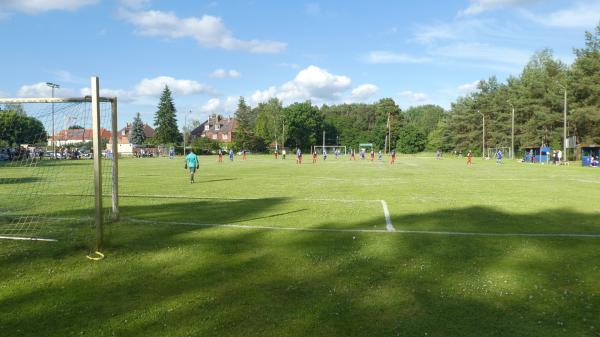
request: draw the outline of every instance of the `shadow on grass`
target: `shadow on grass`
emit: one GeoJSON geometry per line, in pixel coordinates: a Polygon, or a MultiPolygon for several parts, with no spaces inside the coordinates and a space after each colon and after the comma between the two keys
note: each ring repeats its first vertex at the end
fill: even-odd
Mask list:
{"type": "Polygon", "coordinates": [[[32,176],[34,177],[18,177],[10,178],[0,177],[0,185],[1,185],[24,184],[37,182],[42,180],[38,177],[32,176]]]}
{"type": "MultiPolygon", "coordinates": [[[[11,336],[37,336],[41,330],[48,336],[90,335],[101,336],[397,336],[598,336],[600,257],[599,240],[566,238],[481,238],[420,235],[292,232],[165,225],[121,224],[113,225],[111,238],[106,248],[107,259],[99,263],[85,262],[80,251],[67,242],[51,245],[25,244],[5,248],[0,246],[0,268],[7,273],[1,277],[0,305],[0,330],[11,336]]],[[[188,222],[192,213],[197,222],[237,222],[247,217],[275,209],[284,199],[204,201],[122,208],[123,215],[188,222]]],[[[453,226],[457,221],[443,211],[405,216],[414,226],[431,224],[453,226]]],[[[479,207],[457,211],[467,217],[480,216],[492,222],[501,212],[479,207]]],[[[496,226],[508,222],[521,223],[522,215],[503,214],[496,226]]],[[[588,220],[591,215],[572,213],[574,220],[588,220]]],[[[369,226],[371,220],[351,226],[369,226]]],[[[531,218],[545,217],[534,213],[531,218]]]]}

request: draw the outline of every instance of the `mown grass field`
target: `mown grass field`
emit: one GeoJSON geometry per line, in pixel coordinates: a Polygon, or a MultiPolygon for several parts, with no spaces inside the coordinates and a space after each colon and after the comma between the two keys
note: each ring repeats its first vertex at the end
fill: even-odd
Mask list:
{"type": "Polygon", "coordinates": [[[35,191],[41,200],[27,209],[32,214],[48,214],[65,220],[41,229],[39,235],[59,239],[57,243],[0,241],[0,336],[549,336],[600,336],[600,170],[569,166],[532,165],[506,161],[503,165],[478,159],[467,169],[464,159],[401,156],[394,167],[384,162],[332,160],[296,165],[292,159],[276,160],[269,156],[250,156],[247,161],[216,163],[216,157],[202,157],[196,184],[190,185],[181,158],[172,161],[165,158],[125,159],[120,162],[121,221],[106,227],[105,260],[94,262],[85,258],[94,236],[89,224],[69,220],[90,216],[88,190],[80,180],[89,171],[90,162],[45,163],[43,172],[0,166],[0,210],[10,216],[24,198],[18,191],[35,191]],[[387,204],[394,233],[387,230],[381,199],[387,204]]]}

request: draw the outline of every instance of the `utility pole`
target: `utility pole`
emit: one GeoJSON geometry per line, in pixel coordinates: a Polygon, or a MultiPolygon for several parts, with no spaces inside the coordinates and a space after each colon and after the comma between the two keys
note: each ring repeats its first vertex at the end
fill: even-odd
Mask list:
{"type": "Polygon", "coordinates": [[[188,114],[191,114],[191,110],[189,110],[189,112],[185,114],[184,119],[183,137],[183,155],[185,158],[186,154],[186,142],[187,124],[187,118],[188,114]]]}
{"type": "Polygon", "coordinates": [[[478,110],[476,111],[482,116],[483,124],[482,141],[482,156],[485,160],[485,115],[478,110]]]}
{"type": "Polygon", "coordinates": [[[325,150],[325,133],[327,132],[323,131],[323,150],[325,150]]]}
{"type": "Polygon", "coordinates": [[[514,120],[515,110],[514,105],[510,102],[508,102],[510,105],[512,109],[511,118],[511,150],[510,157],[512,161],[514,158],[514,120]]]}
{"type": "MultiPolygon", "coordinates": [[[[52,149],[53,153],[52,158],[56,160],[55,141],[55,114],[54,101],[52,104],[52,149]]],[[[60,85],[53,83],[49,82],[45,82],[47,86],[51,87],[52,94],[52,98],[54,98],[54,91],[56,88],[60,88],[60,85]]]]}
{"type": "Polygon", "coordinates": [[[564,91],[564,109],[563,134],[563,138],[564,142],[563,147],[563,162],[567,162],[568,160],[567,145],[567,91],[566,87],[563,87],[564,91]]]}
{"type": "Polygon", "coordinates": [[[388,111],[387,122],[388,132],[387,141],[388,149],[386,149],[387,153],[391,152],[391,119],[390,121],[391,115],[391,113],[392,112],[388,111]]]}

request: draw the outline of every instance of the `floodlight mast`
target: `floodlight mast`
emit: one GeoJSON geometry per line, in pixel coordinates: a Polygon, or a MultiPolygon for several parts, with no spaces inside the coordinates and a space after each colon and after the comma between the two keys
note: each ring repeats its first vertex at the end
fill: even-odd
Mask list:
{"type": "Polygon", "coordinates": [[[482,117],[483,130],[482,131],[482,156],[485,160],[485,115],[478,110],[477,111],[482,117]]]}
{"type": "Polygon", "coordinates": [[[514,158],[514,119],[515,109],[513,104],[509,101],[508,102],[512,109],[511,118],[511,150],[510,157],[512,161],[514,158]]]}
{"type": "MultiPolygon", "coordinates": [[[[51,125],[52,131],[52,150],[53,152],[52,157],[54,160],[56,156],[55,145],[55,114],[54,103],[52,103],[52,127],[51,125]]],[[[54,93],[55,89],[60,88],[59,84],[52,83],[50,82],[46,82],[46,85],[50,87],[52,92],[51,97],[54,98],[54,93]]]]}
{"type": "Polygon", "coordinates": [[[563,117],[563,162],[567,162],[568,161],[567,152],[567,90],[566,86],[563,85],[559,83],[557,83],[563,90],[564,94],[564,98],[563,117]]]}

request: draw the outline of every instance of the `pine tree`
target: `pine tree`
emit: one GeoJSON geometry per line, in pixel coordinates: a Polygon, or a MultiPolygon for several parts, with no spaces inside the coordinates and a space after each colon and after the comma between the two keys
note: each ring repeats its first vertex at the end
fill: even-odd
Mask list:
{"type": "Polygon", "coordinates": [[[235,142],[240,146],[246,150],[250,144],[252,139],[253,133],[252,109],[247,105],[244,98],[240,96],[237,109],[235,113],[236,127],[234,137],[235,142]]]}
{"type": "Polygon", "coordinates": [[[170,89],[166,85],[159,102],[158,109],[155,114],[154,120],[154,124],[156,127],[154,140],[156,144],[164,144],[177,143],[181,136],[178,130],[176,116],[176,109],[173,102],[170,89]]]}
{"type": "Polygon", "coordinates": [[[144,131],[144,125],[141,118],[140,113],[138,112],[133,121],[131,129],[129,133],[129,140],[131,144],[139,145],[144,143],[146,139],[144,131]]]}

